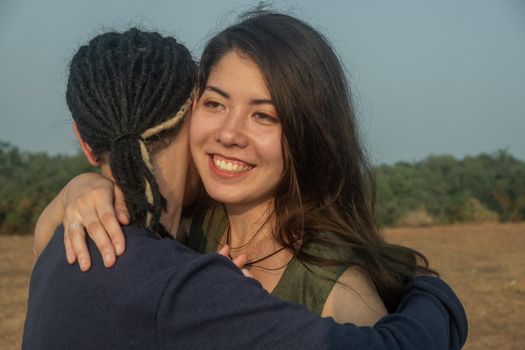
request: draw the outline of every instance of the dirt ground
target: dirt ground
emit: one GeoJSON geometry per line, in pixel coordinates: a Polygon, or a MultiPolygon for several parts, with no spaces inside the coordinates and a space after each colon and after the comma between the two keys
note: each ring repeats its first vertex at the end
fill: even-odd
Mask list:
{"type": "MultiPolygon", "coordinates": [[[[436,268],[457,293],[465,306],[469,319],[469,337],[465,349],[470,350],[493,349],[507,350],[516,349],[525,349],[525,272],[525,259],[522,254],[525,249],[525,223],[508,224],[460,225],[424,228],[398,229],[388,229],[385,233],[388,240],[418,249],[428,257],[432,266],[436,268]]],[[[26,307],[29,278],[34,261],[31,252],[32,236],[0,236],[0,349],[9,350],[21,348],[21,338],[26,307]]]]}
{"type": "Polygon", "coordinates": [[[394,229],[386,231],[386,237],[391,241],[418,249],[428,257],[432,266],[440,272],[442,277],[451,285],[460,298],[466,310],[469,321],[469,335],[465,350],[494,349],[504,350],[525,349],[525,266],[525,223],[507,224],[462,225],[446,226],[439,226],[422,229],[418,228],[394,229]]]}

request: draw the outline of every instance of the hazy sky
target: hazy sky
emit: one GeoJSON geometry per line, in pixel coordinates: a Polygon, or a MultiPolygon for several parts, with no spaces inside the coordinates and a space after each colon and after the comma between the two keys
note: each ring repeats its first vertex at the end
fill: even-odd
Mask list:
{"type": "MultiPolygon", "coordinates": [[[[392,162],[400,160],[417,160],[431,153],[438,154],[449,153],[460,157],[507,148],[521,159],[525,158],[525,0],[497,0],[375,1],[371,0],[313,1],[272,1],[273,8],[288,11],[312,24],[330,39],[347,69],[350,78],[363,136],[374,162],[392,162]]],[[[9,142],[25,150],[55,153],[73,153],[78,149],[70,128],[70,118],[64,98],[68,62],[78,47],[95,35],[110,29],[124,30],[133,25],[174,35],[198,56],[206,39],[235,20],[237,14],[252,7],[258,1],[238,0],[205,1],[53,0],[0,0],[0,140],[9,142]]]]}

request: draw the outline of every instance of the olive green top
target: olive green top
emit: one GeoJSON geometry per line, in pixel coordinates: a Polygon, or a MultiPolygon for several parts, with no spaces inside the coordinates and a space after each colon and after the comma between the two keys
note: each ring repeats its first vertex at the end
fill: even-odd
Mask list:
{"type": "MultiPolygon", "coordinates": [[[[324,304],[335,282],[348,267],[344,265],[330,266],[319,266],[309,263],[302,262],[294,257],[285,269],[281,278],[271,294],[281,298],[302,304],[311,312],[321,314],[324,304]]],[[[191,225],[188,241],[188,246],[196,251],[203,253],[210,252],[217,252],[218,246],[223,234],[227,228],[228,222],[227,216],[222,205],[216,205],[205,211],[196,213],[191,225]]],[[[339,253],[332,251],[320,246],[308,247],[306,252],[317,256],[340,259],[339,253]]]]}

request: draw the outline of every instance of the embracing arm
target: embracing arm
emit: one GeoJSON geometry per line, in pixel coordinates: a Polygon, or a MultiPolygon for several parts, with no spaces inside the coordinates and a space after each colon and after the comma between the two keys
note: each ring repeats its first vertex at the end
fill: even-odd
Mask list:
{"type": "Polygon", "coordinates": [[[62,199],[65,188],[60,191],[60,192],[44,210],[40,215],[35,226],[35,232],[33,246],[33,253],[35,256],[39,256],[50,240],[56,228],[62,223],[63,211],[63,201],[62,199]]]}
{"type": "Polygon", "coordinates": [[[460,349],[465,342],[467,333],[466,315],[459,300],[450,288],[440,279],[428,276],[418,277],[411,283],[397,313],[385,316],[373,327],[360,327],[350,324],[339,324],[330,318],[322,318],[306,311],[302,306],[281,300],[266,293],[257,282],[233,273],[231,264],[226,265],[219,256],[198,258],[186,266],[169,285],[159,306],[159,339],[163,348],[175,343],[189,345],[200,339],[204,348],[229,347],[327,349],[331,348],[362,349],[435,349],[460,349]]]}

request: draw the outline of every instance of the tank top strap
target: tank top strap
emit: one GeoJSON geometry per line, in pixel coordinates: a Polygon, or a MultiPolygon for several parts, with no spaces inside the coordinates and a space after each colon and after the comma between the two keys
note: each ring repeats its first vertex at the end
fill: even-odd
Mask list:
{"type": "Polygon", "coordinates": [[[218,204],[215,204],[201,211],[196,212],[191,224],[188,240],[188,247],[202,254],[209,252],[216,252],[223,234],[227,227],[228,223],[227,215],[222,205],[218,204]]]}

